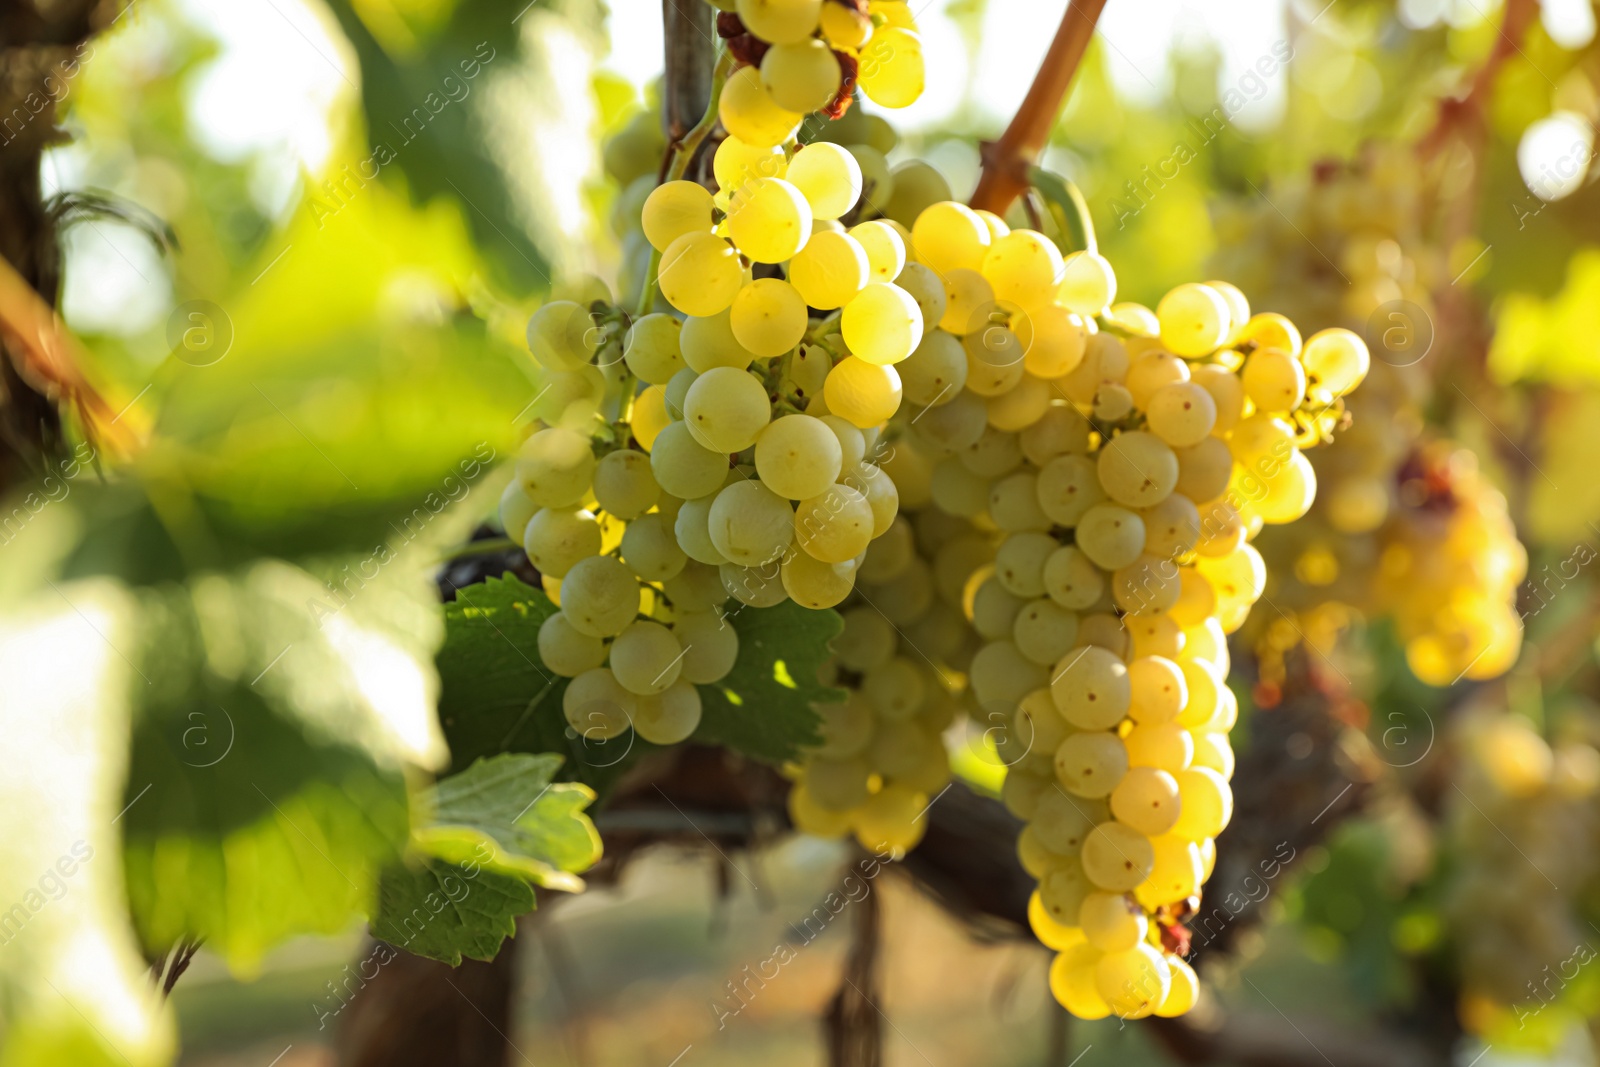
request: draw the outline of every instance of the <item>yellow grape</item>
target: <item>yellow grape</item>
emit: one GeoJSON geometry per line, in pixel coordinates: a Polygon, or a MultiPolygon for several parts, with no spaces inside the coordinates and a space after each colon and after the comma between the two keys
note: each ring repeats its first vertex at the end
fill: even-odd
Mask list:
{"type": "Polygon", "coordinates": [[[1196,842],[1214,837],[1226,827],[1231,818],[1233,807],[1232,793],[1227,783],[1217,771],[1202,767],[1193,767],[1174,773],[1179,790],[1181,812],[1171,832],[1177,837],[1196,842]]]}
{"type": "Polygon", "coordinates": [[[1305,341],[1305,349],[1301,356],[1308,378],[1314,385],[1335,397],[1344,395],[1359,385],[1366,375],[1370,364],[1370,355],[1366,345],[1360,337],[1347,329],[1336,328],[1321,331],[1305,341]]]}
{"type": "Polygon", "coordinates": [[[1196,893],[1204,879],[1201,851],[1196,844],[1169,833],[1151,838],[1154,863],[1150,876],[1133,891],[1142,905],[1153,909],[1163,905],[1176,903],[1196,893]]]}
{"type": "Polygon", "coordinates": [[[913,31],[896,26],[887,26],[877,30],[862,50],[859,59],[859,83],[863,92],[875,103],[891,108],[903,108],[916,101],[924,89],[926,74],[920,36],[913,31]]]}
{"type": "Polygon", "coordinates": [[[838,61],[826,43],[813,37],[798,42],[773,45],[762,59],[760,69],[762,84],[776,104],[788,110],[804,114],[827,106],[839,91],[842,75],[838,61]]]}
{"type": "Polygon", "coordinates": [[[787,268],[789,281],[799,292],[809,306],[825,311],[842,307],[866,286],[871,275],[868,257],[860,242],[848,234],[830,231],[815,231],[807,243],[789,262],[787,268]]]}
{"type": "Polygon", "coordinates": [[[1118,893],[1094,892],[1086,897],[1080,909],[1079,924],[1086,941],[1104,953],[1127,951],[1144,940],[1148,926],[1148,920],[1142,909],[1125,895],[1118,893]]]}
{"type": "Polygon", "coordinates": [[[1110,798],[1111,810],[1118,821],[1149,837],[1155,837],[1170,831],[1178,820],[1180,812],[1179,787],[1173,775],[1159,768],[1138,767],[1130,769],[1113,790],[1110,798]]]}
{"type": "Polygon", "coordinates": [[[1070,794],[1087,798],[1100,798],[1109,796],[1128,772],[1127,753],[1120,739],[1110,731],[1084,731],[1073,733],[1061,742],[1055,753],[1054,764],[1057,779],[1070,794]]]}
{"type": "Polygon", "coordinates": [[[1031,308],[1049,301],[1059,285],[1064,267],[1063,260],[1055,244],[1041,233],[1021,228],[992,241],[981,265],[981,271],[993,287],[997,298],[1025,308],[1031,308]]]}
{"type": "Polygon", "coordinates": [[[1049,981],[1052,994],[1061,1005],[1077,1018],[1091,1021],[1108,1017],[1111,1013],[1111,1009],[1099,992],[1095,982],[1095,968],[1103,954],[1091,944],[1083,943],[1071,947],[1057,955],[1049,970],[1049,981]]]}
{"type": "Polygon", "coordinates": [[[842,418],[855,427],[865,430],[885,423],[899,408],[902,390],[899,376],[893,366],[873,364],[852,355],[836,365],[825,380],[823,397],[829,412],[842,418]]]}
{"type": "Polygon", "coordinates": [[[820,18],[820,29],[829,44],[835,48],[849,50],[859,49],[870,37],[873,31],[872,23],[869,17],[848,5],[823,2],[820,18]]]}
{"type": "Polygon", "coordinates": [[[805,245],[812,232],[812,214],[810,204],[800,189],[785,179],[766,178],[749,181],[733,195],[727,219],[728,233],[741,253],[753,262],[778,263],[788,260],[805,245]]]}
{"type": "Polygon", "coordinates": [[[635,439],[646,452],[650,451],[656,438],[671,420],[666,410],[664,385],[651,385],[640,393],[634,404],[631,428],[635,439]]]}
{"type": "Polygon", "coordinates": [[[911,295],[894,284],[875,282],[866,286],[844,306],[840,324],[844,341],[854,356],[873,364],[890,365],[906,359],[921,341],[923,332],[921,312],[911,295]]]}
{"type": "Polygon", "coordinates": [[[1149,839],[1132,828],[1114,820],[1098,824],[1085,838],[1082,851],[1083,868],[1090,881],[1100,888],[1117,892],[1130,892],[1147,878],[1154,866],[1154,855],[1149,839]]]}
{"type": "Polygon", "coordinates": [[[847,233],[861,243],[869,262],[872,280],[878,282],[892,282],[905,267],[907,251],[905,243],[893,226],[882,220],[874,220],[853,226],[847,233]]]}
{"type": "Polygon", "coordinates": [[[1153,725],[1138,724],[1122,739],[1128,751],[1130,767],[1155,767],[1172,773],[1187,767],[1192,760],[1193,742],[1191,735],[1177,723],[1171,722],[1153,725]]]}
{"type": "Polygon", "coordinates": [[[744,370],[756,356],[738,342],[731,325],[731,309],[724,309],[712,315],[698,317],[692,315],[684,321],[679,337],[679,345],[683,360],[689,369],[696,373],[702,373],[715,367],[724,366],[744,370]]]}
{"type": "Polygon", "coordinates": [[[1300,406],[1306,394],[1307,374],[1300,361],[1284,350],[1275,348],[1260,348],[1250,355],[1239,378],[1246,395],[1260,412],[1289,412],[1300,406]]]}
{"type": "Polygon", "coordinates": [[[913,245],[918,259],[941,274],[960,269],[977,270],[982,267],[989,248],[990,236],[988,228],[972,209],[954,200],[929,205],[916,219],[911,229],[913,245]]]}
{"type": "Polygon", "coordinates": [[[1102,956],[1095,966],[1095,986],[1112,1013],[1123,1019],[1134,1019],[1148,1016],[1166,1000],[1171,987],[1171,972],[1159,949],[1144,942],[1129,950],[1102,956]]]}
{"type": "Polygon", "coordinates": [[[1062,279],[1056,296],[1062,304],[1078,315],[1088,318],[1101,314],[1115,297],[1117,287],[1115,273],[1108,261],[1094,252],[1081,251],[1065,256],[1063,263],[1062,279]]]}
{"type": "Polygon", "coordinates": [[[1029,373],[1041,378],[1051,379],[1058,378],[1073,371],[1083,359],[1088,335],[1081,318],[1061,304],[1048,302],[1034,305],[1012,316],[1012,327],[1024,349],[1025,366],[1029,373]]]}
{"type": "Polygon", "coordinates": [[[806,302],[793,285],[780,279],[764,278],[747,283],[736,296],[730,311],[730,326],[736,339],[743,348],[764,359],[782,355],[795,347],[803,337],[808,324],[806,302]]]}
{"type": "Polygon", "coordinates": [[[1165,959],[1171,974],[1171,985],[1167,995],[1153,1011],[1156,1016],[1169,1018],[1181,1016],[1190,1011],[1198,1000],[1199,990],[1198,978],[1191,966],[1180,957],[1172,956],[1165,959]]]}
{"type": "Polygon", "coordinates": [[[704,317],[718,314],[730,306],[743,283],[743,269],[738,254],[727,241],[710,233],[692,232],[678,237],[662,253],[658,280],[662,293],[673,307],[687,315],[704,317]]]}
{"type": "Polygon", "coordinates": [[[816,142],[800,150],[789,163],[786,179],[800,189],[810,203],[814,217],[821,219],[835,219],[846,213],[855,205],[863,186],[862,170],[855,155],[840,146],[826,142],[816,142]]]}
{"type": "Polygon", "coordinates": [[[736,10],[746,29],[760,39],[775,44],[795,43],[804,40],[817,29],[824,0],[736,0],[736,10]]]}
{"type": "Polygon", "coordinates": [[[746,66],[738,69],[727,79],[718,102],[719,116],[725,129],[732,135],[749,145],[763,147],[780,145],[792,136],[803,117],[800,113],[781,107],[770,95],[762,84],[759,68],[746,66]]]}
{"type": "Polygon", "coordinates": [[[704,187],[695,182],[685,181],[671,181],[656,187],[645,201],[641,214],[641,224],[646,238],[655,249],[662,252],[677,238],[688,233],[710,233],[712,229],[712,196],[704,187]]]}
{"type": "Polygon", "coordinates": [[[799,501],[793,518],[796,541],[805,552],[823,562],[842,563],[852,559],[866,548],[871,539],[875,521],[870,504],[862,494],[847,485],[835,484],[817,496],[799,501]]]}
{"type": "Polygon", "coordinates": [[[1224,344],[1230,328],[1230,312],[1227,303],[1217,291],[1200,283],[1185,283],[1168,292],[1159,303],[1156,312],[1160,323],[1161,339],[1168,349],[1179,356],[1196,357],[1208,354],[1224,344]]]}
{"type": "Polygon", "coordinates": [[[730,134],[719,144],[713,159],[713,172],[719,187],[732,193],[746,182],[759,178],[782,178],[786,176],[788,161],[780,145],[759,146],[749,144],[730,134]]]}

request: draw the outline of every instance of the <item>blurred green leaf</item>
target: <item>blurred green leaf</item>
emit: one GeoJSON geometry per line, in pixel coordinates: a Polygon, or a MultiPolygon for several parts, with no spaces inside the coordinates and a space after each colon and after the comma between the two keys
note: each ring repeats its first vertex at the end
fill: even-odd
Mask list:
{"type": "Polygon", "coordinates": [[[486,961],[493,960],[506,936],[515,936],[516,917],[535,909],[535,892],[525,879],[472,865],[462,866],[428,858],[415,866],[395,865],[384,872],[378,888],[378,901],[371,927],[374,936],[413,953],[456,966],[466,957],[486,961]]]}

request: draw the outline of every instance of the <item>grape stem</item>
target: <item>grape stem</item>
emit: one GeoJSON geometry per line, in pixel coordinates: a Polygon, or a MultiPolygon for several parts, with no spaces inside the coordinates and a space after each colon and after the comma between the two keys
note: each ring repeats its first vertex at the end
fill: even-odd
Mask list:
{"type": "Polygon", "coordinates": [[[1028,187],[1027,170],[1047,143],[1075,73],[1080,64],[1106,0],[1070,0],[1059,27],[1036,76],[1014,117],[998,141],[983,144],[983,163],[979,181],[969,205],[1003,216],[1012,203],[1028,187]]]}

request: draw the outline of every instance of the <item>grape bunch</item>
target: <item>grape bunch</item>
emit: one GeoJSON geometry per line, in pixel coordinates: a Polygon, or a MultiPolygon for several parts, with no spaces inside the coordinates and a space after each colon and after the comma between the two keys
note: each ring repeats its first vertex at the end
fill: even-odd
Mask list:
{"type": "Polygon", "coordinates": [[[1222,248],[1216,267],[1245,278],[1301,323],[1367,329],[1386,351],[1360,392],[1348,400],[1354,424],[1312,460],[1322,492],[1305,522],[1261,540],[1278,612],[1252,626],[1265,682],[1282,681],[1284,653],[1304,640],[1327,655],[1354,615],[1390,614],[1396,619],[1412,673],[1432,686],[1496,676],[1512,665],[1521,647],[1521,625],[1515,611],[1515,590],[1526,570],[1526,555],[1507,516],[1504,499],[1479,473],[1472,455],[1425,426],[1423,411],[1429,372],[1441,356],[1423,357],[1432,338],[1433,286],[1450,281],[1441,256],[1428,240],[1423,179],[1409,150],[1396,144],[1372,143],[1351,163],[1320,163],[1304,183],[1281,191],[1270,206],[1258,200],[1225,210],[1218,224],[1222,248]]]}
{"type": "Polygon", "coordinates": [[[1459,963],[1462,981],[1461,1017],[1468,1028],[1486,1037],[1498,1029],[1523,1029],[1523,1017],[1563,998],[1570,981],[1594,953],[1574,959],[1574,949],[1592,940],[1581,909],[1585,894],[1599,871],[1591,844],[1600,827],[1600,753],[1582,736],[1563,736],[1552,746],[1524,716],[1479,706],[1462,715],[1452,727],[1461,769],[1455,780],[1461,791],[1447,796],[1446,841],[1461,867],[1445,907],[1461,934],[1459,963]]]}

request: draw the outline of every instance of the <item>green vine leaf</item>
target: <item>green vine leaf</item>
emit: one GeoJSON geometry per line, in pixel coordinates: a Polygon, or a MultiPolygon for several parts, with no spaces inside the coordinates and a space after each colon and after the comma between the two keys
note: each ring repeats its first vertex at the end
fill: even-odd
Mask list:
{"type": "Polygon", "coordinates": [[[727,621],[739,633],[739,656],[731,672],[721,682],[699,687],[703,702],[703,717],[694,739],[709,744],[721,744],[767,762],[779,763],[796,758],[801,747],[820,742],[817,731],[820,720],[811,705],[844,700],[845,691],[818,683],[818,674],[829,654],[829,645],[843,630],[842,616],[832,610],[810,610],[789,601],[771,608],[746,608],[728,613],[727,621]]]}
{"type": "Polygon", "coordinates": [[[584,810],[596,798],[593,790],[581,783],[557,783],[552,780],[563,761],[559,755],[505,754],[475,761],[467,770],[439,781],[426,800],[433,807],[433,820],[413,834],[414,847],[457,865],[472,857],[487,855],[486,868],[527,879],[543,887],[571,892],[582,891],[584,884],[577,874],[593,865],[602,853],[599,836],[584,810]]]}
{"type": "Polygon", "coordinates": [[[460,865],[428,857],[413,865],[395,865],[386,870],[379,881],[377,908],[370,927],[375,937],[421,956],[458,966],[464,956],[483,961],[493,960],[505,938],[516,934],[516,917],[535,909],[535,895],[532,886],[524,879],[492,870],[474,860],[460,865]]]}

